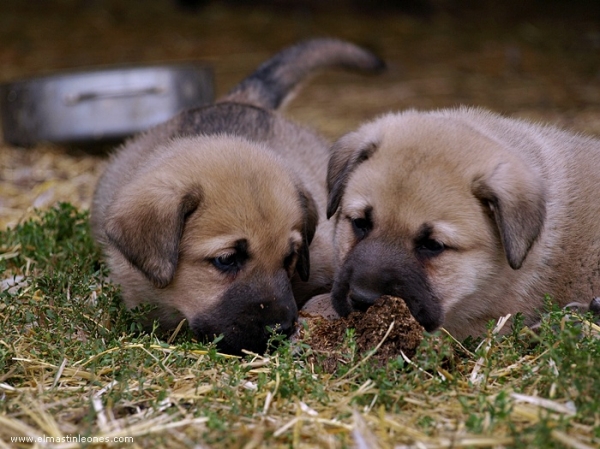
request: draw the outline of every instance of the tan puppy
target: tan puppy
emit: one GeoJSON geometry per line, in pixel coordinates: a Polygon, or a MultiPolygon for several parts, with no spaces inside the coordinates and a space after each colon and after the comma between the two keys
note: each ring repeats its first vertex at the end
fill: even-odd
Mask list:
{"type": "Polygon", "coordinates": [[[366,308],[382,295],[403,297],[416,319],[429,331],[443,326],[457,338],[481,334],[489,320],[522,311],[530,325],[538,316],[546,293],[562,306],[576,301],[587,305],[600,289],[600,141],[547,126],[540,126],[499,116],[482,110],[465,108],[430,112],[411,111],[386,115],[346,135],[334,144],[328,172],[329,199],[328,216],[335,216],[335,245],[337,268],[332,295],[333,306],[340,315],[366,308]]]}
{"type": "Polygon", "coordinates": [[[318,39],[288,48],[265,63],[217,104],[185,112],[173,119],[126,143],[113,157],[96,190],[91,219],[94,235],[104,248],[112,279],[121,285],[125,303],[131,308],[146,303],[156,307],[150,318],[158,319],[163,329],[172,329],[185,317],[198,337],[211,339],[221,334],[225,335],[218,346],[221,351],[238,354],[242,349],[263,352],[272,328],[290,335],[297,318],[297,308],[312,296],[330,289],[333,275],[331,256],[331,225],[325,220],[327,143],[313,132],[287,121],[273,112],[308,74],[321,67],[338,66],[366,71],[378,71],[383,64],[375,55],[349,43],[328,39],[318,39]]]}

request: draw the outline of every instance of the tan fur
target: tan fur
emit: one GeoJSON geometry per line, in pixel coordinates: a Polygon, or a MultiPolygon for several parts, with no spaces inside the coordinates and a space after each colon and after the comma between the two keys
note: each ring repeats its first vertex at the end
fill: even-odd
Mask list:
{"type": "Polygon", "coordinates": [[[147,303],[155,307],[149,319],[157,319],[164,329],[173,329],[184,317],[199,338],[211,339],[222,334],[219,350],[239,354],[242,349],[264,352],[271,327],[291,335],[297,316],[297,309],[311,297],[329,291],[333,277],[331,242],[332,225],[325,218],[328,144],[312,131],[284,119],[272,110],[287,99],[296,85],[317,68],[342,65],[365,71],[376,71],[383,65],[376,56],[349,43],[330,39],[317,39],[289,47],[269,60],[214,105],[187,111],[126,143],[112,158],[98,185],[93,202],[91,222],[94,235],[104,248],[112,279],[121,286],[124,299],[129,309],[147,303]]]}
{"type": "Polygon", "coordinates": [[[538,317],[547,293],[561,306],[574,302],[586,304],[600,292],[600,204],[597,199],[600,189],[600,141],[555,129],[506,118],[482,110],[465,108],[430,112],[409,111],[384,116],[341,138],[334,146],[329,168],[329,215],[335,215],[335,241],[337,270],[332,301],[338,312],[345,314],[356,305],[348,298],[359,297],[368,302],[377,294],[411,294],[411,310],[433,329],[441,325],[458,338],[483,333],[488,321],[507,314],[523,313],[530,324],[538,317]],[[370,211],[371,228],[363,239],[357,237],[350,219],[365,217],[365,211],[370,211]],[[401,260],[404,267],[398,268],[382,266],[389,260],[401,260]],[[432,248],[432,241],[442,242],[446,249],[432,248]],[[378,250],[382,257],[368,248],[381,243],[378,250]]]}
{"type": "MultiPolygon", "coordinates": [[[[259,266],[266,272],[272,272],[280,268],[279,263],[289,251],[289,241],[293,242],[296,250],[302,243],[302,213],[295,200],[296,188],[280,160],[257,145],[240,138],[199,136],[174,140],[160,150],[164,151],[164,156],[151,161],[150,167],[140,166],[132,176],[132,181],[120,191],[120,197],[108,206],[105,225],[106,232],[115,236],[123,229],[113,229],[120,218],[132,222],[146,212],[158,221],[159,232],[168,233],[168,217],[161,218],[160,214],[176,203],[176,199],[198,190],[201,211],[190,216],[185,223],[185,232],[181,238],[177,255],[177,273],[173,272],[164,283],[172,284],[166,292],[177,291],[177,284],[187,285],[192,295],[202,297],[204,306],[217,301],[221,288],[213,288],[222,282],[222,278],[207,260],[229,252],[237,239],[246,238],[253,242],[255,256],[249,264],[259,266]],[[269,231],[264,228],[265,217],[269,217],[269,231]],[[189,264],[193,267],[186,276],[189,264]],[[271,201],[260,201],[267,196],[271,201]]],[[[166,302],[171,306],[190,316],[194,311],[194,301],[184,294],[166,302]]],[[[125,289],[124,294],[129,307],[136,306],[153,296],[125,289]]],[[[129,278],[133,272],[138,278],[138,271],[130,269],[113,272],[112,276],[120,285],[129,285],[129,278]]],[[[127,238],[148,233],[153,224],[148,223],[127,238]]],[[[124,263],[125,259],[121,252],[112,248],[112,257],[124,263]]],[[[250,275],[254,269],[250,268],[243,275],[250,275]]],[[[132,245],[131,239],[124,244],[132,245]]]]}
{"type": "MultiPolygon", "coordinates": [[[[325,205],[325,188],[326,144],[317,137],[301,129],[287,129],[288,123],[277,126],[298,134],[289,139],[287,149],[321,161],[323,169],[308,173],[310,164],[303,164],[293,172],[283,159],[265,146],[240,137],[226,136],[199,136],[174,139],[157,146],[155,155],[129,164],[126,172],[116,174],[110,167],[102,180],[99,190],[112,189],[113,196],[96,196],[92,221],[95,233],[105,249],[112,280],[121,285],[125,303],[131,308],[147,303],[157,306],[157,311],[149,317],[158,319],[164,329],[171,329],[184,317],[190,322],[200,316],[213,314],[225,292],[235,283],[258,283],[256,288],[270,292],[259,284],[277,275],[290,251],[301,252],[305,230],[305,216],[298,197],[299,186],[312,185],[311,199],[325,205]],[[222,274],[211,263],[211,259],[233,252],[236,240],[248,240],[251,254],[242,271],[233,278],[222,274]],[[173,264],[169,263],[168,244],[149,250],[162,237],[173,238],[173,264]],[[185,201],[192,203],[191,215],[177,227],[183,216],[178,212],[185,201]],[[149,268],[144,272],[141,262],[126,257],[127,250],[142,253],[138,260],[148,260],[149,268]]],[[[299,305],[310,297],[328,289],[333,275],[331,257],[331,225],[323,218],[312,242],[311,269],[310,279],[307,283],[293,276],[299,305]]],[[[113,163],[116,170],[121,168],[118,154],[113,163]]],[[[287,274],[291,277],[295,268],[293,264],[287,274]]]]}

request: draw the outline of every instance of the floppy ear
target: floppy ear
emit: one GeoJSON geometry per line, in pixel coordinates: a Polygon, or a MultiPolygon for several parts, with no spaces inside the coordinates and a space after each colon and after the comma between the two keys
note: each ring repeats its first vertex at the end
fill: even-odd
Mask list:
{"type": "Polygon", "coordinates": [[[350,175],[357,166],[366,160],[376,151],[378,144],[374,142],[370,142],[364,143],[359,137],[358,133],[349,133],[334,143],[331,149],[331,155],[328,166],[327,182],[329,195],[328,194],[327,217],[329,219],[334,215],[339,207],[343,195],[350,175]]]}
{"type": "Polygon", "coordinates": [[[543,183],[536,175],[521,164],[504,162],[496,165],[490,173],[477,177],[473,184],[473,194],[488,207],[492,213],[496,223],[508,263],[514,269],[520,269],[531,247],[539,235],[544,224],[546,213],[546,201],[543,183]]]}
{"type": "Polygon", "coordinates": [[[135,181],[126,187],[116,200],[109,208],[104,229],[109,240],[125,257],[133,265],[137,268],[158,288],[164,288],[172,281],[178,262],[180,240],[182,235],[186,218],[199,206],[203,194],[199,186],[185,187],[173,181],[146,176],[135,181]]]}
{"type": "Polygon", "coordinates": [[[303,212],[303,216],[302,247],[300,248],[298,260],[296,266],[296,270],[301,280],[306,282],[309,278],[310,270],[310,256],[309,247],[314,237],[318,223],[318,211],[313,197],[306,191],[300,188],[298,190],[300,202],[303,212]]]}

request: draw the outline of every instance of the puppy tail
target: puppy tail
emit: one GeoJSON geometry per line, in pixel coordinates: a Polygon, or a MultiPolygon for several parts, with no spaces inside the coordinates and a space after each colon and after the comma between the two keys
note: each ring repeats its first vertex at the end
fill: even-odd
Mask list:
{"type": "Polygon", "coordinates": [[[257,70],[231,90],[221,101],[244,103],[267,109],[277,109],[291,97],[296,87],[312,73],[320,69],[334,67],[369,73],[378,73],[385,69],[385,64],[379,57],[367,50],[348,42],[336,39],[323,38],[304,41],[283,50],[259,66],[257,70]]]}

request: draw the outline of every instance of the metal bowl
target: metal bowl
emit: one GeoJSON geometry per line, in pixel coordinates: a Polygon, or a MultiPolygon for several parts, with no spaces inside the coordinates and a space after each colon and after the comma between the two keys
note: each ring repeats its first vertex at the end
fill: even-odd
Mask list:
{"type": "Polygon", "coordinates": [[[4,141],[15,145],[28,146],[40,141],[59,142],[90,142],[108,139],[118,139],[146,129],[154,125],[167,120],[182,110],[207,104],[214,100],[212,69],[200,64],[178,64],[138,67],[127,67],[52,75],[13,82],[0,85],[0,112],[4,141]]]}

